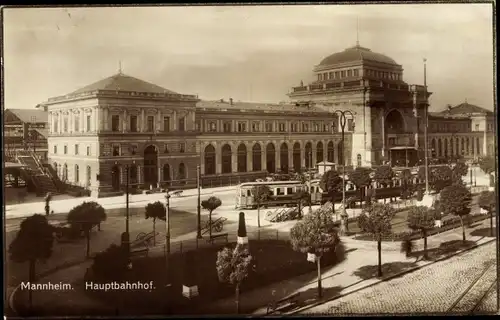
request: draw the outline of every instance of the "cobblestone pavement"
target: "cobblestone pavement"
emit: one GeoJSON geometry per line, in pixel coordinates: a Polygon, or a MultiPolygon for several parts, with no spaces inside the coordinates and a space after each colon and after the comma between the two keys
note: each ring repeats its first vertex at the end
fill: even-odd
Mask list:
{"type": "Polygon", "coordinates": [[[476,314],[487,313],[491,312],[491,310],[497,310],[498,306],[497,303],[497,298],[498,282],[495,282],[495,283],[491,289],[489,290],[487,294],[479,305],[476,310],[476,314]]]}
{"type": "MultiPolygon", "coordinates": [[[[496,263],[496,243],[493,242],[473,250],[434,264],[390,281],[381,283],[358,292],[304,311],[303,314],[323,314],[327,315],[352,314],[387,314],[438,313],[447,311],[456,300],[485,269],[485,264],[492,262],[496,263]]],[[[483,308],[493,307],[488,312],[495,312],[496,308],[490,304],[483,308]]]]}

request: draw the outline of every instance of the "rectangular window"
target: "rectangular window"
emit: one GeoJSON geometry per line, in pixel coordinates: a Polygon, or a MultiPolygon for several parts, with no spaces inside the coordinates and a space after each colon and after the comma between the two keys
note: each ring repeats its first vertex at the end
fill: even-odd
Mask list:
{"type": "Polygon", "coordinates": [[[112,155],[115,156],[120,156],[120,146],[118,145],[113,145],[112,151],[112,155]]]}
{"type": "Polygon", "coordinates": [[[56,154],[57,154],[57,145],[54,145],[53,149],[53,153],[56,154]]]}
{"type": "Polygon", "coordinates": [[[238,132],[246,132],[246,123],[244,122],[238,122],[238,132]]]}
{"type": "Polygon", "coordinates": [[[479,131],[479,124],[475,124],[475,131],[479,131]]]}
{"type": "Polygon", "coordinates": [[[273,123],[271,122],[266,122],[265,126],[266,130],[266,132],[273,132],[273,123]]]}
{"type": "Polygon", "coordinates": [[[112,131],[115,132],[119,131],[119,115],[112,115],[112,131]]]}
{"type": "Polygon", "coordinates": [[[318,74],[318,81],[322,81],[322,74],[318,74]]]}
{"type": "Polygon", "coordinates": [[[87,115],[86,118],[86,132],[90,132],[91,128],[91,115],[87,115]]]}
{"type": "Polygon", "coordinates": [[[352,70],[347,70],[347,75],[348,77],[352,77],[352,70]]]}
{"type": "Polygon", "coordinates": [[[68,152],[67,148],[68,149],[66,145],[64,147],[64,154],[67,154],[67,150],[68,152]]]}
{"type": "Polygon", "coordinates": [[[210,123],[209,121],[209,131],[212,132],[216,132],[217,130],[217,125],[215,121],[211,121],[210,123]]]}
{"type": "Polygon", "coordinates": [[[165,116],[163,118],[163,131],[166,132],[170,132],[170,118],[171,117],[165,116]]]}
{"type": "Polygon", "coordinates": [[[304,122],[302,124],[302,132],[308,132],[309,130],[309,128],[308,123],[304,122]]]}
{"type": "Polygon", "coordinates": [[[279,123],[279,132],[285,132],[286,130],[286,123],[279,123]]]}
{"type": "Polygon", "coordinates": [[[318,123],[314,123],[314,132],[319,132],[319,124],[318,123]]]}
{"type": "Polygon", "coordinates": [[[131,145],[130,148],[130,154],[132,155],[136,155],[137,151],[137,145],[131,145]]]}
{"type": "Polygon", "coordinates": [[[179,151],[180,153],[184,153],[185,151],[185,143],[180,143],[179,146],[179,151]]]}
{"type": "Polygon", "coordinates": [[[179,122],[178,131],[183,132],[185,131],[185,117],[183,117],[179,119],[179,122]]]}
{"type": "Polygon", "coordinates": [[[252,132],[259,132],[260,130],[260,123],[258,122],[253,122],[252,125],[252,132]]]}
{"type": "Polygon", "coordinates": [[[340,73],[341,72],[337,71],[335,73],[335,79],[339,79],[340,77],[340,73]]]}
{"type": "Polygon", "coordinates": [[[79,132],[80,131],[79,124],[79,117],[77,116],[75,116],[74,121],[74,130],[75,132],[79,132]]]}
{"type": "Polygon", "coordinates": [[[154,132],[154,116],[147,116],[147,131],[150,132],[154,132]]]}
{"type": "Polygon", "coordinates": [[[201,120],[197,119],[195,122],[195,130],[197,131],[201,131],[201,120]]]}
{"type": "Polygon", "coordinates": [[[86,155],[89,156],[91,155],[91,148],[92,147],[88,146],[86,148],[86,155]]]}
{"type": "Polygon", "coordinates": [[[329,72],[329,77],[330,81],[332,79],[334,79],[334,72],[329,72]]]}
{"type": "Polygon", "coordinates": [[[63,123],[64,127],[64,132],[68,132],[68,120],[65,116],[63,123]]]}
{"type": "Polygon", "coordinates": [[[328,73],[324,73],[324,80],[328,80],[328,73]]]}
{"type": "Polygon", "coordinates": [[[341,71],[341,77],[344,78],[346,77],[346,71],[344,70],[345,71],[341,71]]]}
{"type": "Polygon", "coordinates": [[[138,118],[136,115],[130,115],[130,120],[129,118],[130,124],[129,123],[130,131],[131,132],[137,132],[138,130],[137,124],[138,118]]]}
{"type": "Polygon", "coordinates": [[[358,77],[359,75],[359,71],[360,70],[357,69],[353,70],[353,73],[354,77],[358,77]]]}
{"type": "Polygon", "coordinates": [[[75,155],[78,155],[79,153],[79,145],[77,144],[75,144],[75,155]]]}
{"type": "Polygon", "coordinates": [[[223,132],[227,133],[231,132],[231,129],[232,125],[231,121],[224,121],[223,124],[223,132]]]}

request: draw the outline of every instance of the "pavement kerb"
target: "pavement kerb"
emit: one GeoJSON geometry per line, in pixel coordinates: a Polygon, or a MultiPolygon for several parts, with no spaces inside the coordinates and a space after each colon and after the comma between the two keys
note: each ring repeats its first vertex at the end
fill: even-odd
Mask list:
{"type": "Polygon", "coordinates": [[[428,263],[405,270],[390,276],[385,277],[365,286],[362,286],[356,289],[340,294],[328,299],[316,302],[312,304],[298,309],[284,314],[288,315],[294,315],[298,313],[312,308],[341,298],[346,296],[374,286],[383,282],[389,281],[400,276],[411,273],[418,270],[453,257],[467,252],[471,250],[490,243],[497,240],[493,238],[479,244],[476,243],[475,245],[457,252],[437,259],[428,263]]]}
{"type": "MultiPolygon", "coordinates": [[[[36,279],[36,283],[42,279],[62,270],[70,268],[89,261],[89,259],[83,259],[85,260],[71,261],[73,262],[64,263],[51,269],[44,272],[38,275],[38,279],[36,279]]],[[[16,295],[16,294],[21,286],[22,282],[16,286],[12,292],[9,297],[9,302],[8,300],[9,307],[15,315],[19,315],[15,307],[16,295]]]]}

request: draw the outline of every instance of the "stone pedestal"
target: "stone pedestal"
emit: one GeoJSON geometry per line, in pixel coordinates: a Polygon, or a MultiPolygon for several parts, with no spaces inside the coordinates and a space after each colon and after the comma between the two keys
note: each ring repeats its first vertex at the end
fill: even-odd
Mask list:
{"type": "Polygon", "coordinates": [[[424,194],[422,201],[417,201],[416,204],[418,206],[422,206],[429,207],[429,208],[433,206],[435,199],[435,197],[429,194],[424,194]]]}

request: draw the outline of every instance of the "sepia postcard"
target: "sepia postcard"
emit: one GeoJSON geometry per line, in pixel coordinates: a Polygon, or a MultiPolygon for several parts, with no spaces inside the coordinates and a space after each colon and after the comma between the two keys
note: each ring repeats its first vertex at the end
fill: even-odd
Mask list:
{"type": "Polygon", "coordinates": [[[255,5],[182,5],[91,7],[2,7],[2,82],[5,317],[60,317],[243,316],[482,315],[498,313],[498,269],[496,63],[494,3],[490,3],[352,4],[255,5]]]}

